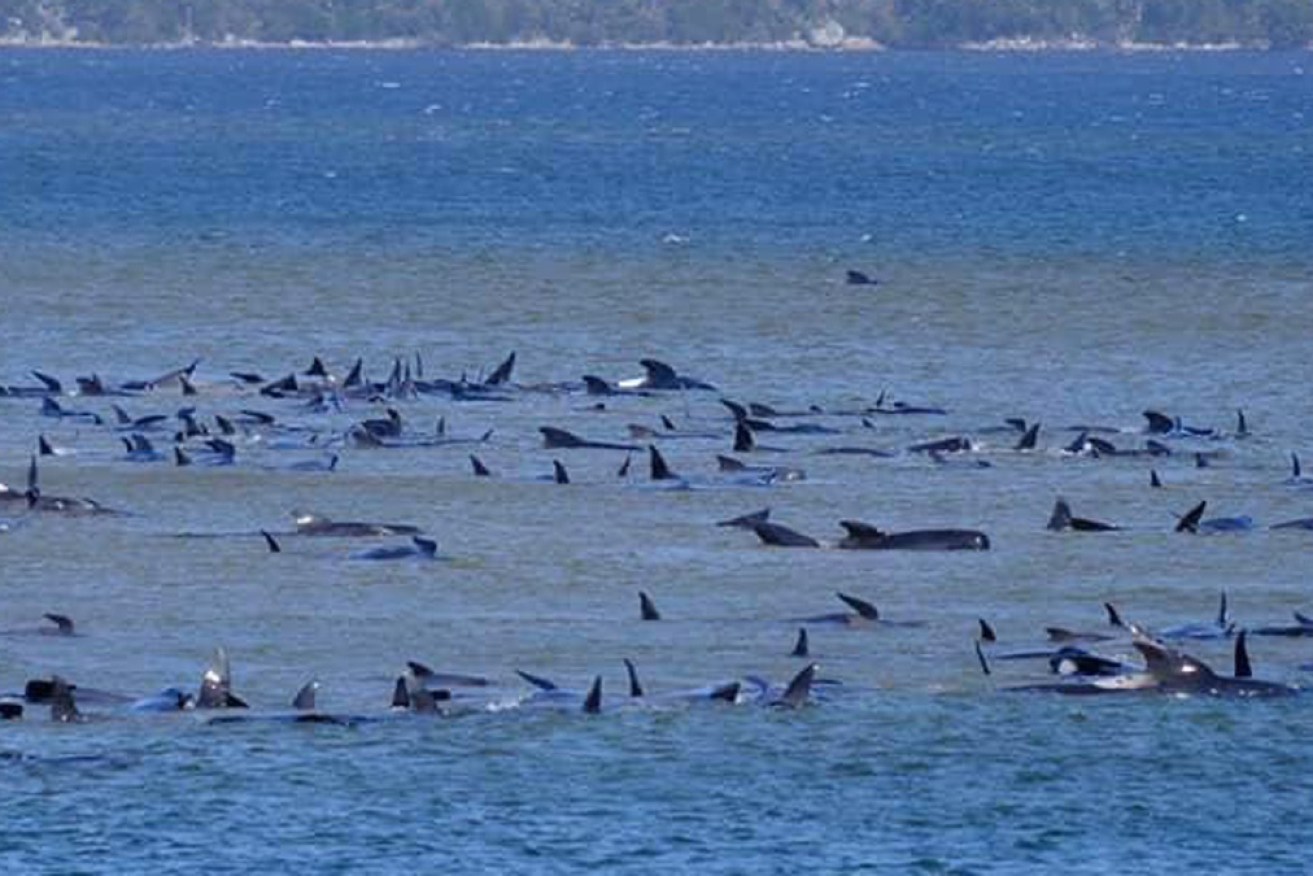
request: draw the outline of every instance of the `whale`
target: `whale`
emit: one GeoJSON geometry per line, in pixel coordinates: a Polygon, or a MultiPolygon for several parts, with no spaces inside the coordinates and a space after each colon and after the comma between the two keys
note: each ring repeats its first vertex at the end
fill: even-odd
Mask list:
{"type": "Polygon", "coordinates": [[[1251,531],[1254,527],[1253,519],[1247,516],[1225,517],[1204,519],[1203,515],[1207,505],[1207,501],[1201,501],[1181,517],[1175,529],[1176,533],[1199,534],[1214,534],[1251,531]]]}
{"type": "Polygon", "coordinates": [[[898,532],[885,532],[872,525],[857,520],[844,520],[839,523],[848,533],[836,546],[843,549],[885,550],[889,549],[910,550],[987,550],[991,546],[987,534],[976,530],[962,529],[933,529],[898,532]]]}
{"type": "Polygon", "coordinates": [[[1068,504],[1065,499],[1060,497],[1055,500],[1054,507],[1046,527],[1050,531],[1100,532],[1115,531],[1121,528],[1116,525],[1084,518],[1074,517],[1068,504]]]}
{"type": "Polygon", "coordinates": [[[543,436],[545,449],[603,449],[636,452],[642,450],[640,446],[631,444],[596,441],[585,439],[566,430],[548,426],[539,427],[539,431],[543,436]]]}
{"type": "Polygon", "coordinates": [[[437,544],[436,540],[416,535],[411,538],[412,544],[408,545],[381,546],[367,549],[350,554],[350,558],[354,560],[371,561],[388,561],[409,559],[426,560],[432,560],[437,558],[437,544]]]}
{"type": "MultiPolygon", "coordinates": [[[[1045,692],[1073,695],[1088,695],[1130,693],[1155,693],[1176,696],[1204,696],[1234,698],[1260,698],[1289,696],[1299,693],[1298,689],[1281,683],[1259,680],[1252,677],[1252,669],[1243,632],[1236,637],[1235,658],[1235,673],[1231,676],[1220,675],[1204,662],[1159,641],[1138,628],[1133,627],[1132,645],[1143,657],[1146,666],[1141,670],[1131,668],[1116,674],[1104,676],[1072,676],[1060,682],[1029,684],[1005,688],[1012,692],[1045,692]]],[[[989,665],[977,641],[976,654],[986,675],[990,674],[989,665]]]]}
{"type": "Polygon", "coordinates": [[[867,600],[841,592],[836,592],[835,596],[852,610],[851,611],[825,614],[798,619],[803,623],[814,624],[834,624],[851,627],[865,627],[878,625],[896,627],[914,627],[925,626],[921,621],[892,621],[884,618],[875,604],[867,600]]]}
{"type": "MultiPolygon", "coordinates": [[[[832,546],[848,550],[987,550],[991,546],[987,534],[976,530],[960,529],[934,529],[885,532],[868,523],[854,520],[843,520],[839,523],[848,533],[832,546]]],[[[764,544],[780,547],[800,547],[819,548],[823,545],[815,539],[783,525],[766,520],[746,520],[742,527],[752,530],[764,544]]]]}
{"type": "Polygon", "coordinates": [[[639,591],[640,605],[640,618],[644,621],[658,621],[663,618],[652,600],[646,592],[639,591]]]}
{"type": "Polygon", "coordinates": [[[230,664],[226,650],[222,647],[217,647],[211,661],[202,676],[201,686],[194,702],[197,709],[248,708],[247,702],[232,692],[232,680],[230,664]]]}
{"type": "Polygon", "coordinates": [[[616,384],[622,389],[671,390],[704,390],[713,391],[717,388],[703,381],[678,374],[674,368],[665,362],[650,358],[643,358],[639,363],[645,372],[643,377],[621,380],[616,384]]]}
{"type": "Polygon", "coordinates": [[[1291,637],[1313,637],[1313,618],[1294,610],[1293,615],[1295,621],[1294,625],[1268,625],[1249,629],[1248,632],[1253,635],[1291,637]]]}
{"type": "Polygon", "coordinates": [[[92,499],[84,497],[75,497],[53,496],[43,494],[39,486],[39,476],[36,454],[31,454],[27,480],[27,488],[24,494],[29,511],[58,514],[74,517],[105,515],[117,515],[121,513],[92,499]]]}
{"type": "Polygon", "coordinates": [[[380,523],[356,521],[336,521],[326,516],[314,513],[297,511],[293,513],[296,534],[306,536],[343,537],[364,537],[406,535],[416,535],[422,532],[419,527],[407,524],[380,523]]]}

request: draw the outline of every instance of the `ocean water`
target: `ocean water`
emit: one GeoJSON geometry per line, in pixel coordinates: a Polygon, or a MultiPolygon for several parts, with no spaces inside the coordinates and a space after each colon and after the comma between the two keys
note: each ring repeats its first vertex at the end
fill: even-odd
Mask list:
{"type": "MultiPolygon", "coordinates": [[[[391,872],[431,867],[503,872],[1106,872],[1134,867],[1237,872],[1303,871],[1310,769],[1308,696],[1264,702],[1155,696],[1059,697],[1003,690],[1049,678],[1040,663],[999,662],[985,679],[971,650],[979,617],[999,628],[998,651],[1042,645],[1045,625],[1103,631],[1103,601],[1150,628],[1212,618],[1223,590],[1241,627],[1283,622],[1307,601],[1308,533],[1266,527],[1313,514],[1313,489],[1285,484],[1309,414],[1313,105],[1306,54],[887,54],[5,50],[0,56],[0,385],[36,386],[32,371],[118,382],[155,376],[199,358],[194,398],[170,385],[132,398],[60,397],[69,409],[169,414],[193,404],[203,420],[256,407],[303,431],[241,435],[233,467],[127,462],[113,427],[42,416],[37,398],[0,397],[0,481],[21,487],[39,433],[69,453],[41,460],[45,494],[91,496],[126,514],[74,519],[1,507],[0,691],[56,672],[83,686],[141,697],[173,684],[194,690],[215,646],[230,653],[237,691],[267,717],[316,676],[323,710],[377,719],[350,726],[209,723],[205,714],[143,715],[84,701],[85,724],[54,725],[39,705],[0,728],[0,861],[16,872],[391,872]],[[282,377],[320,355],[339,376],[360,356],[373,379],[419,354],[426,377],[484,376],[513,349],[516,387],[505,401],[351,399],[327,414],[239,389],[230,370],[282,377]],[[756,675],[782,684],[806,662],[788,655],[801,619],[840,610],[835,591],[861,595],[910,628],[806,624],[827,691],[806,709],[628,704],[622,658],[634,659],[653,697],[756,675]],[[987,531],[993,550],[972,554],[771,549],[713,522],[768,505],[777,520],[828,542],[854,517],[892,530],[955,526],[987,531]],[[732,483],[715,470],[732,431],[721,397],[802,412],[833,435],[761,434],[753,462],[804,467],[807,480],[764,487],[732,483]],[[257,531],[289,532],[295,510],[419,525],[439,540],[440,562],[363,562],[354,552],[402,540],[283,538],[283,553],[267,553],[257,531]],[[664,416],[696,436],[655,442],[693,490],[648,484],[644,450],[620,479],[624,451],[546,450],[537,427],[555,424],[612,443],[664,416]],[[495,679],[493,692],[461,693],[451,717],[388,717],[387,701],[406,660],[495,679]],[[1110,427],[1118,447],[1141,447],[1146,408],[1219,430],[1214,438],[1170,439],[1170,458],[1063,455],[1081,423],[1110,427]],[[635,377],[649,356],[718,387],[596,401],[577,390],[581,376],[635,377]],[[480,443],[381,449],[336,446],[334,436],[393,405],[413,435],[492,436],[480,443]],[[519,668],[579,691],[603,677],[603,714],[527,704],[519,668]],[[1253,516],[1253,532],[1193,538],[1172,533],[1176,517],[1203,499],[1212,514],[1253,516]],[[1056,496],[1126,530],[1097,536],[1044,531],[1056,496]],[[982,448],[941,465],[902,447],[960,433],[982,448]],[[1015,454],[1004,417],[1042,422],[1039,452],[1015,454]],[[948,413],[858,418],[880,395],[948,413]],[[75,638],[36,634],[43,611],[75,617],[75,638]],[[838,445],[901,451],[886,459],[817,453],[838,445]],[[327,452],[341,454],[334,473],[290,470],[327,452]],[[665,619],[640,622],[637,592],[652,594],[665,619]],[[548,483],[553,458],[569,467],[571,485],[548,483]],[[878,285],[846,285],[847,269],[867,271],[878,285]],[[498,476],[471,477],[470,451],[498,476]]],[[[1308,687],[1305,639],[1252,638],[1258,676],[1308,687]]],[[[1186,649],[1229,672],[1230,642],[1205,640],[1186,649]]],[[[1103,649],[1133,660],[1127,641],[1103,649]]]]}

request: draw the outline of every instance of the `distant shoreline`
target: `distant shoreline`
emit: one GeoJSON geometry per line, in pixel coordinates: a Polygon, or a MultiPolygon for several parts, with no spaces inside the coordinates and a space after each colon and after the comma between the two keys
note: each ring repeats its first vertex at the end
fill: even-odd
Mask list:
{"type": "Polygon", "coordinates": [[[1213,43],[1148,43],[1128,41],[1114,43],[1076,38],[1060,40],[1025,38],[1009,38],[984,41],[969,41],[946,47],[890,47],[868,38],[847,37],[832,43],[819,43],[801,39],[771,42],[685,43],[662,42],[577,44],[546,39],[504,42],[475,42],[451,44],[412,39],[392,39],[357,41],[320,41],[296,40],[277,42],[235,39],[219,41],[187,41],[156,43],[111,43],[73,39],[0,37],[0,51],[33,49],[107,51],[368,51],[569,52],[583,51],[610,52],[735,53],[769,52],[821,54],[886,52],[1003,53],[1093,53],[1126,54],[1184,52],[1310,52],[1313,46],[1274,50],[1270,44],[1233,41],[1213,43]]]}

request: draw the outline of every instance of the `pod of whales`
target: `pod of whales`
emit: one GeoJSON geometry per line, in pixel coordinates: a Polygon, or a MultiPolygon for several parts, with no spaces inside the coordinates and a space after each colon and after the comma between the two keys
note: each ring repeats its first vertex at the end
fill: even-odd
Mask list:
{"type": "MultiPolygon", "coordinates": [[[[761,464],[755,460],[802,459],[829,478],[843,466],[905,466],[914,473],[936,470],[932,463],[1042,465],[1122,466],[1141,484],[1146,458],[1172,472],[1172,490],[1196,489],[1227,473],[1240,439],[1252,436],[1242,411],[1235,432],[1183,424],[1181,417],[1146,410],[1142,430],[1087,425],[1069,445],[1028,415],[965,430],[956,411],[944,429],[919,430],[920,417],[948,417],[945,407],[887,400],[834,407],[804,400],[742,403],[716,397],[712,385],[656,359],[642,359],[643,377],[613,382],[599,377],[532,385],[512,381],[517,356],[512,352],[496,366],[445,379],[426,378],[421,360],[395,359],[385,380],[369,380],[362,358],[338,372],[321,357],[271,380],[247,370],[215,383],[198,374],[199,360],[146,379],[115,382],[93,373],[64,381],[40,371],[0,391],[0,397],[42,401],[14,403],[54,436],[38,435],[25,489],[0,485],[0,501],[9,513],[55,518],[92,517],[116,514],[96,500],[47,494],[42,478],[61,485],[78,483],[75,475],[107,459],[113,447],[113,464],[162,462],[180,479],[209,467],[328,473],[343,459],[460,444],[489,445],[468,457],[474,478],[494,478],[485,458],[507,472],[507,452],[539,443],[544,450],[595,450],[597,454],[560,454],[547,477],[542,453],[531,460],[535,476],[571,486],[562,496],[593,488],[774,489],[806,480],[801,466],[761,464]],[[467,439],[449,435],[445,417],[417,415],[414,400],[435,395],[477,412],[532,394],[588,400],[569,423],[511,437],[475,429],[467,439]],[[316,455],[299,463],[271,465],[268,457],[287,449],[316,455]],[[914,432],[895,440],[879,440],[895,415],[914,432]],[[630,454],[647,452],[647,484],[636,465],[630,479],[630,454]],[[721,453],[731,436],[736,454],[752,454],[753,464],[721,453]],[[161,414],[166,393],[186,406],[161,414]],[[1209,463],[1206,472],[1189,469],[1191,459],[1209,463]],[[645,405],[642,419],[627,413],[645,405]]],[[[1251,679],[1245,630],[1229,617],[1224,593],[1217,620],[1163,627],[1154,634],[1124,623],[1110,604],[1107,631],[1049,627],[1046,648],[990,655],[998,634],[981,620],[981,659],[1043,659],[1064,693],[1136,690],[1241,697],[1287,694],[1294,689],[1251,679]],[[1224,676],[1166,642],[1235,639],[1237,671],[1224,676]],[[1119,642],[1140,656],[1096,653],[1119,642]]],[[[399,713],[445,715],[469,709],[537,704],[596,716],[627,707],[672,702],[752,703],[795,708],[829,687],[810,663],[783,686],[750,675],[691,691],[654,695],[625,658],[628,698],[617,697],[609,678],[591,674],[579,690],[566,689],[540,675],[521,673],[528,692],[411,664],[385,697],[399,713]]],[[[195,691],[174,686],[136,700],[77,685],[60,674],[37,680],[23,696],[0,699],[0,717],[21,717],[24,705],[50,705],[53,720],[78,724],[102,706],[139,712],[233,710],[223,722],[248,718],[247,700],[235,693],[226,653],[220,648],[195,691]]],[[[848,550],[975,551],[994,549],[990,536],[980,529],[951,527],[889,531],[856,519],[839,520],[843,534],[824,542],[778,522],[764,509],[720,521],[721,526],[751,530],[764,545],[848,550]]],[[[258,530],[270,552],[282,553],[281,536],[409,539],[403,543],[374,545],[340,556],[375,561],[436,558],[438,543],[415,524],[336,519],[313,513],[296,513],[290,534],[258,530]]],[[[836,630],[920,626],[920,621],[892,621],[870,600],[839,592],[845,611],[792,619],[798,633],[790,652],[781,641],[775,656],[808,659],[836,630]]],[[[1056,498],[1046,529],[1074,532],[1170,531],[1163,521],[1110,523],[1075,515],[1065,498],[1056,498]]],[[[369,717],[319,712],[319,681],[310,681],[272,717],[334,724],[369,717]]],[[[1247,516],[1205,518],[1206,502],[1198,501],[1175,525],[1180,534],[1243,532],[1256,528],[1247,516]]],[[[1293,638],[1313,636],[1313,621],[1296,611],[1294,623],[1250,627],[1250,635],[1293,638]]],[[[1268,471],[1273,488],[1307,486],[1297,453],[1290,453],[1290,477],[1268,471]]],[[[50,612],[39,636],[73,636],[75,627],[68,616],[50,612]]],[[[640,592],[639,620],[663,619],[647,592],[640,592]]],[[[1273,530],[1313,530],[1312,517],[1272,524],[1273,530]]],[[[649,629],[659,632],[688,621],[681,604],[678,618],[649,629]]],[[[1186,540],[1165,535],[1171,550],[1191,550],[1186,540]]],[[[1027,510],[1037,533],[1044,505],[1027,510]]],[[[1260,436],[1244,443],[1250,455],[1265,442],[1260,436]]],[[[158,469],[144,465],[131,471],[149,479],[158,469]]],[[[499,478],[470,489],[497,490],[499,478]]],[[[1154,468],[1150,483],[1164,483],[1154,468]]]]}

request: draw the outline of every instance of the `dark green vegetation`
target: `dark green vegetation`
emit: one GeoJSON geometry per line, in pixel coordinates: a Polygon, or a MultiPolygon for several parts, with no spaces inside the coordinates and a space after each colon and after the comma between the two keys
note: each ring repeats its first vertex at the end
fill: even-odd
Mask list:
{"type": "Polygon", "coordinates": [[[0,0],[0,30],[9,40],[50,40],[126,44],[244,41],[411,41],[432,45],[545,41],[590,45],[620,43],[771,43],[796,41],[830,46],[844,39],[869,40],[892,47],[937,48],[990,40],[1087,41],[1105,45],[1132,43],[1235,43],[1276,48],[1308,47],[1313,41],[1313,0],[0,0]]]}

